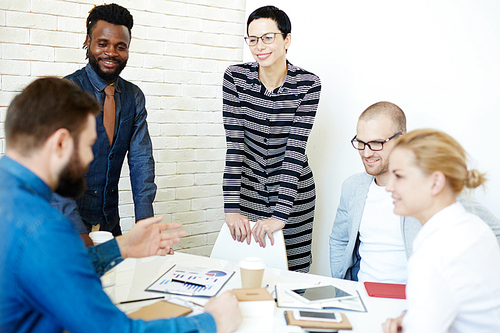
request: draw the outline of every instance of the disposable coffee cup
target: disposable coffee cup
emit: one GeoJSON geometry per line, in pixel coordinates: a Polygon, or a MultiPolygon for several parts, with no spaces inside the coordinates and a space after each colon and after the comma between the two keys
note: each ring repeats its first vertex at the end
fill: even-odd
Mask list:
{"type": "Polygon", "coordinates": [[[98,245],[113,239],[113,236],[111,232],[105,231],[92,231],[94,232],[90,232],[89,236],[92,240],[94,244],[94,245],[98,245]]]}
{"type": "MultiPolygon", "coordinates": [[[[106,242],[113,239],[114,238],[111,232],[105,231],[94,231],[89,233],[89,236],[92,240],[95,246],[106,242]]],[[[103,288],[114,286],[116,283],[116,272],[114,268],[108,271],[101,277],[101,281],[103,288]]]]}
{"type": "Polygon", "coordinates": [[[247,257],[239,262],[241,277],[242,284],[242,288],[261,288],[262,282],[265,266],[265,262],[261,258],[255,257],[247,257]]]}

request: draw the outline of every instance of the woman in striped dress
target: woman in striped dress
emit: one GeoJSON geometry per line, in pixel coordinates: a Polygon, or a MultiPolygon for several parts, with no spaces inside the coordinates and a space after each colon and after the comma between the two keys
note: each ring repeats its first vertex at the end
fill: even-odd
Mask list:
{"type": "Polygon", "coordinates": [[[248,18],[246,41],[256,62],[230,66],[225,71],[223,83],[223,120],[226,133],[227,149],[223,183],[225,218],[235,240],[251,242],[251,236],[264,247],[266,233],[273,243],[272,233],[283,228],[289,269],[308,273],[312,259],[311,250],[313,221],[315,204],[315,183],[305,152],[307,140],[313,124],[320,96],[321,85],[319,77],[289,63],[286,59],[286,53],[291,41],[291,24],[287,15],[281,10],[273,6],[265,6],[254,11],[248,18]],[[256,221],[254,228],[250,229],[249,221],[256,221]]]}

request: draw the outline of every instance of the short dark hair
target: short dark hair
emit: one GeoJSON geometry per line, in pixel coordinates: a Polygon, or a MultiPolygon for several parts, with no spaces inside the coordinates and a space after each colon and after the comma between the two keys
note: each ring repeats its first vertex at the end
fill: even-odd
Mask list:
{"type": "Polygon", "coordinates": [[[102,107],[94,97],[84,91],[68,80],[52,77],[46,77],[34,81],[13,99],[7,110],[5,125],[6,149],[15,148],[20,154],[28,155],[35,149],[40,148],[54,132],[61,128],[66,128],[77,141],[80,133],[84,128],[89,114],[98,115],[102,107]]]}
{"type": "Polygon", "coordinates": [[[250,14],[247,21],[247,36],[248,34],[248,28],[251,22],[258,19],[263,18],[268,18],[274,20],[277,24],[278,28],[284,35],[285,38],[291,31],[291,22],[287,14],[282,10],[274,6],[265,6],[257,9],[250,14]]]}
{"type": "Polygon", "coordinates": [[[129,11],[125,8],[117,4],[113,4],[96,6],[91,10],[87,18],[86,24],[87,28],[87,35],[91,37],[92,30],[95,24],[100,20],[102,20],[115,25],[122,25],[128,28],[129,34],[131,38],[131,30],[133,26],[133,18],[129,11]]]}
{"type": "Polygon", "coordinates": [[[401,132],[406,133],[406,118],[405,114],[402,109],[393,103],[384,101],[370,105],[359,117],[359,120],[368,120],[377,118],[383,116],[390,118],[394,126],[394,130],[397,132],[401,132]]]}

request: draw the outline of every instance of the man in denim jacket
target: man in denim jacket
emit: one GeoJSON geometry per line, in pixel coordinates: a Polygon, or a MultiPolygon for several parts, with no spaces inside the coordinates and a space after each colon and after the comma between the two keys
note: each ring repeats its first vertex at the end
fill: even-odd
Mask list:
{"type": "Polygon", "coordinates": [[[229,290],[205,304],[205,313],[195,316],[147,321],[130,319],[117,308],[103,290],[99,276],[119,263],[125,258],[139,258],[154,255],[165,255],[187,232],[177,230],[181,223],[159,223],[162,217],[153,217],[140,221],[128,232],[105,243],[85,249],[72,225],[59,211],[50,206],[49,201],[53,190],[64,196],[78,197],[84,191],[86,169],[93,157],[92,148],[96,138],[96,119],[101,107],[92,97],[67,81],[56,78],[43,78],[35,81],[15,97],[8,109],[5,122],[6,152],[0,162],[0,333],[42,332],[53,333],[68,331],[73,333],[102,332],[119,332],[222,333],[234,331],[242,319],[236,298],[229,290]]]}
{"type": "Polygon", "coordinates": [[[85,45],[89,62],[85,67],[66,77],[87,92],[96,97],[99,103],[104,106],[104,111],[96,117],[97,141],[93,147],[94,159],[86,176],[88,188],[83,197],[75,201],[54,195],[51,204],[58,209],[71,220],[87,244],[91,244],[87,235],[95,225],[100,224],[100,230],[110,231],[116,236],[121,234],[118,209],[118,184],[125,155],[128,153],[128,160],[136,220],[147,218],[153,216],[153,209],[152,205],[156,192],[154,181],[154,162],[152,154],[152,146],[146,120],[145,98],[143,92],[135,85],[123,79],[119,75],[126,65],[128,58],[133,18],[127,9],[115,4],[94,7],[87,19],[87,34],[85,45]],[[114,127],[111,123],[111,130],[105,129],[106,99],[105,89],[110,85],[114,91],[114,127]]]}

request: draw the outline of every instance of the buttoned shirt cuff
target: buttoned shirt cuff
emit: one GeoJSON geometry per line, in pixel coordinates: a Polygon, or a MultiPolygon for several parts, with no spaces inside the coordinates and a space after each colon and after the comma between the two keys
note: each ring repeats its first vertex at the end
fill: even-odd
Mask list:
{"type": "Polygon", "coordinates": [[[124,260],[121,255],[119,247],[115,238],[107,242],[91,247],[87,248],[90,257],[94,265],[95,270],[98,275],[101,276],[106,272],[114,267],[124,260]]]}
{"type": "Polygon", "coordinates": [[[190,317],[193,321],[194,324],[200,333],[216,333],[217,329],[215,321],[212,315],[208,313],[204,313],[199,315],[190,317]]]}
{"type": "Polygon", "coordinates": [[[152,204],[147,204],[141,205],[137,204],[136,206],[135,204],[135,215],[136,221],[154,216],[154,212],[152,204]]]}

